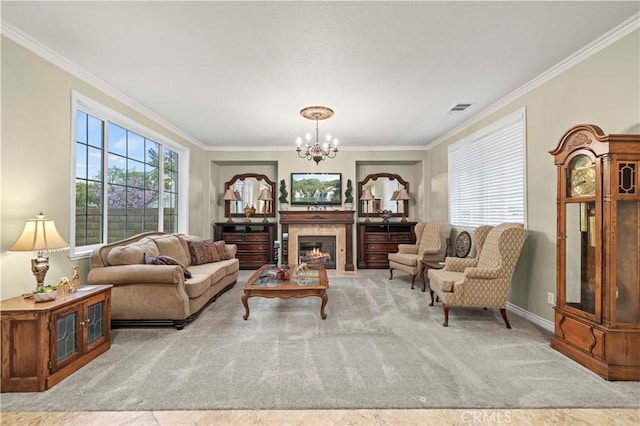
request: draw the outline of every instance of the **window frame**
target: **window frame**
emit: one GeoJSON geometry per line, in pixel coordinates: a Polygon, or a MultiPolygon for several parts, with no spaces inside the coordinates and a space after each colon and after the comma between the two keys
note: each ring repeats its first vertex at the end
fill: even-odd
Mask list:
{"type": "MultiPolygon", "coordinates": [[[[491,220],[487,221],[477,217],[473,217],[474,223],[455,223],[459,220],[454,219],[454,211],[456,207],[454,204],[453,189],[456,169],[460,170],[470,166],[462,164],[454,164],[452,151],[481,140],[493,133],[497,132],[520,122],[522,133],[522,150],[521,155],[522,167],[521,171],[522,187],[522,220],[518,219],[510,220],[510,222],[522,222],[527,229],[527,153],[526,108],[522,108],[509,114],[477,131],[448,146],[448,154],[448,213],[449,221],[455,229],[470,229],[484,224],[491,225],[496,225],[507,220],[491,220]]],[[[478,163],[474,163],[473,167],[478,167],[478,163]]]]}
{"type": "MultiPolygon", "coordinates": [[[[89,257],[93,250],[106,243],[108,230],[107,169],[108,149],[107,145],[109,122],[153,141],[159,144],[164,154],[165,147],[178,153],[178,233],[188,233],[189,155],[189,149],[179,144],[114,110],[76,91],[72,91],[71,108],[70,169],[70,215],[69,242],[70,248],[69,257],[73,260],[89,257]],[[104,199],[102,205],[103,229],[100,243],[81,246],[76,246],[76,172],[77,114],[78,110],[103,121],[104,125],[103,134],[105,138],[102,142],[103,155],[102,162],[102,178],[104,199]]],[[[158,216],[159,228],[164,223],[164,210],[163,199],[159,199],[158,216]]],[[[160,194],[164,193],[160,187],[160,194]]]]}

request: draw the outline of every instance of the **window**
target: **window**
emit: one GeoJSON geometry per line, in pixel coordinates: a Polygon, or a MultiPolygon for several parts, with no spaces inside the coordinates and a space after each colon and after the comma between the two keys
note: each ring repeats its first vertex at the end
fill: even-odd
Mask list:
{"type": "Polygon", "coordinates": [[[180,213],[180,206],[186,203],[185,195],[187,191],[180,184],[187,173],[187,151],[123,116],[79,95],[74,93],[74,177],[75,202],[72,211],[72,256],[87,254],[99,244],[116,241],[146,231],[180,232],[186,222],[180,213]]]}
{"type": "Polygon", "coordinates": [[[494,225],[505,222],[514,222],[525,223],[525,110],[520,110],[478,132],[451,145],[448,152],[449,170],[449,203],[450,221],[454,226],[465,227],[476,227],[483,224],[494,225]]]}

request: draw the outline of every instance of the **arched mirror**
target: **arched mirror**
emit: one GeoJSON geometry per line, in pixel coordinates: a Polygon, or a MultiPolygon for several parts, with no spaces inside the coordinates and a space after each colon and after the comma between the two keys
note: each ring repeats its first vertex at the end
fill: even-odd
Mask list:
{"type": "Polygon", "coordinates": [[[358,182],[358,217],[381,217],[381,211],[391,211],[390,217],[402,217],[406,219],[409,215],[409,183],[405,181],[402,177],[396,174],[386,173],[377,173],[366,176],[363,180],[358,182]]]}
{"type": "Polygon", "coordinates": [[[267,217],[275,217],[274,199],[275,189],[275,184],[266,175],[246,173],[233,176],[229,181],[225,182],[225,216],[228,217],[245,217],[245,208],[255,208],[255,212],[250,216],[267,217]],[[235,195],[235,199],[232,200],[226,195],[231,193],[228,190],[235,195]]]}

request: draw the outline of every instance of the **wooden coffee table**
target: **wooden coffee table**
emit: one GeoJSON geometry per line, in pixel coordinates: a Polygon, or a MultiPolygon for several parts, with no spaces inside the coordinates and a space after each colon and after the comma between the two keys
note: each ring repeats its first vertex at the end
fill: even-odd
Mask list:
{"type": "Polygon", "coordinates": [[[243,291],[242,302],[246,311],[243,317],[246,321],[249,316],[249,312],[248,299],[252,297],[279,298],[285,299],[292,298],[300,298],[312,296],[320,297],[322,301],[320,309],[320,315],[323,320],[327,317],[324,311],[328,298],[326,291],[329,286],[326,270],[323,264],[314,265],[306,272],[297,272],[293,265],[289,271],[289,279],[276,279],[274,272],[274,265],[264,265],[251,276],[245,285],[243,291]]]}

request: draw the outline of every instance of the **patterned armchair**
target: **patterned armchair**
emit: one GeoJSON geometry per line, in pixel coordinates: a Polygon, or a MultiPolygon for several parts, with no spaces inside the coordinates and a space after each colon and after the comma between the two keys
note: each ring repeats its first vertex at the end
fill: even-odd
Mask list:
{"type": "Polygon", "coordinates": [[[433,261],[440,261],[444,260],[448,246],[447,241],[450,236],[451,228],[450,224],[438,222],[420,222],[415,227],[416,239],[417,243],[412,245],[406,244],[398,244],[398,253],[389,253],[388,256],[389,263],[390,279],[393,279],[393,270],[398,269],[407,273],[410,275],[412,288],[413,288],[416,275],[420,273],[420,260],[433,261]]]}
{"type": "MultiPolygon", "coordinates": [[[[486,238],[493,226],[483,225],[474,229],[471,235],[472,246],[475,247],[475,258],[466,257],[462,258],[458,257],[447,257],[444,264],[448,264],[451,270],[463,271],[467,267],[474,267],[477,265],[478,259],[486,238]]],[[[434,302],[434,291],[430,289],[431,303],[428,305],[433,306],[434,302]]],[[[455,254],[460,236],[457,237],[453,252],[455,254]]],[[[423,275],[423,281],[426,281],[423,275]]],[[[425,291],[424,287],[422,291],[425,291]]]]}
{"type": "Polygon", "coordinates": [[[507,328],[511,328],[506,313],[507,294],[511,280],[527,234],[522,224],[505,223],[495,227],[489,231],[476,259],[469,259],[447,258],[443,269],[439,270],[432,269],[428,271],[431,291],[443,302],[444,313],[445,319],[443,325],[448,327],[448,317],[450,306],[462,306],[499,308],[507,328]]]}

